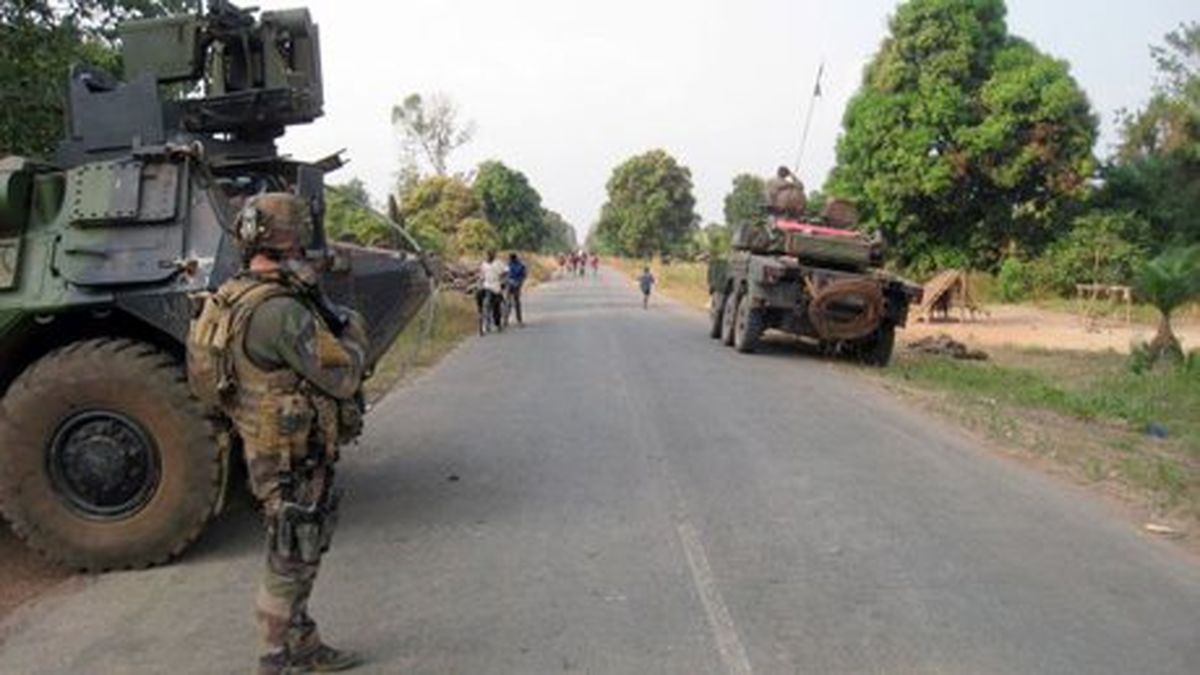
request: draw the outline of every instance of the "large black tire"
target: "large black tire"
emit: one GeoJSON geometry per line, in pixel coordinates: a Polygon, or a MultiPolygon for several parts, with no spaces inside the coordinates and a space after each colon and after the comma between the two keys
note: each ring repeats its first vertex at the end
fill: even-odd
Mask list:
{"type": "Polygon", "coordinates": [[[873,334],[858,346],[857,353],[860,361],[867,365],[878,367],[886,367],[890,361],[894,350],[895,336],[895,325],[885,320],[873,334]]]}
{"type": "Polygon", "coordinates": [[[722,313],[722,320],[721,343],[727,346],[734,346],[734,332],[738,302],[740,294],[735,290],[731,290],[726,296],[722,313]]]}
{"type": "Polygon", "coordinates": [[[725,297],[723,293],[718,291],[712,293],[709,310],[710,316],[710,327],[709,336],[714,339],[720,339],[722,334],[723,316],[725,297]]]}
{"type": "Polygon", "coordinates": [[[218,504],[223,486],[222,456],[211,425],[187,387],[184,368],[174,357],[153,346],[128,339],[102,338],[73,343],[31,364],[12,384],[0,406],[0,507],[18,535],[48,559],[85,571],[145,567],[166,562],[186,549],[199,535],[218,504]]]}
{"type": "Polygon", "coordinates": [[[735,321],[734,338],[734,348],[741,353],[752,353],[757,349],[759,341],[765,329],[764,324],[764,314],[762,309],[753,307],[749,299],[744,296],[739,304],[735,321]]]}

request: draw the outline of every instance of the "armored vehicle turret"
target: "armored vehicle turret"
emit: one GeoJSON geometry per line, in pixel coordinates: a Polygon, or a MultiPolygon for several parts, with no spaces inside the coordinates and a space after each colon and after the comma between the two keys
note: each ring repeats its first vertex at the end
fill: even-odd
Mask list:
{"type": "Polygon", "coordinates": [[[334,300],[359,309],[369,324],[372,363],[383,354],[430,294],[428,271],[420,255],[329,244],[324,234],[324,174],[342,165],[336,156],[316,162],[295,161],[278,153],[275,143],[288,126],[312,122],[322,115],[323,99],[318,28],[304,9],[256,13],[211,0],[207,11],[129,23],[121,28],[124,78],[81,65],[69,74],[66,134],[53,158],[44,161],[18,157],[0,159],[0,481],[0,508],[18,535],[49,558],[88,571],[163,563],[182,552],[221,508],[238,442],[223,419],[208,417],[189,392],[183,361],[192,297],[215,288],[240,268],[240,253],[230,234],[235,214],[246,197],[263,191],[290,191],[308,200],[315,225],[306,252],[323,263],[325,289],[334,300]]]}

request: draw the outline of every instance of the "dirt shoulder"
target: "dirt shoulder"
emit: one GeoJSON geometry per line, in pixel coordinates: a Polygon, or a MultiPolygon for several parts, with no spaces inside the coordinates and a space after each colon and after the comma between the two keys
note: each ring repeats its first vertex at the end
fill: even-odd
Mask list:
{"type": "MultiPolygon", "coordinates": [[[[1153,337],[1155,329],[1153,324],[1110,317],[1087,318],[1079,314],[1040,308],[1029,305],[998,305],[985,307],[988,314],[971,321],[943,321],[921,322],[911,320],[900,336],[902,341],[909,341],[944,332],[963,342],[980,347],[1019,347],[1100,352],[1111,351],[1127,354],[1132,344],[1148,341],[1153,337]]],[[[1200,347],[1200,322],[1190,317],[1176,320],[1175,331],[1187,349],[1200,347]]]]}
{"type": "Polygon", "coordinates": [[[0,620],[17,607],[62,583],[73,575],[70,571],[47,563],[26,547],[12,532],[7,522],[0,518],[0,620]]]}

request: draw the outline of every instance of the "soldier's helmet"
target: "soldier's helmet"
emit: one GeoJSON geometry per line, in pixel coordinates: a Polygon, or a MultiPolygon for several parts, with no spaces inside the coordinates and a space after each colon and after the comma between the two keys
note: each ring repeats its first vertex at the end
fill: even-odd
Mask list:
{"type": "Polygon", "coordinates": [[[239,212],[236,221],[236,236],[244,252],[249,255],[262,252],[278,255],[284,255],[307,248],[313,240],[313,225],[311,208],[307,200],[290,193],[277,192],[257,194],[249,198],[239,212]]]}

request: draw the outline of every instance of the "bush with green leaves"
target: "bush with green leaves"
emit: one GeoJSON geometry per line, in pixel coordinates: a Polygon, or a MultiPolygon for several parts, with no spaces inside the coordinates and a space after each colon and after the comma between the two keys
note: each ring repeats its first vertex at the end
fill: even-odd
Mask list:
{"type": "Polygon", "coordinates": [[[1181,363],[1185,360],[1182,347],[1172,328],[1171,316],[1177,308],[1200,296],[1200,244],[1187,247],[1171,248],[1141,266],[1136,276],[1136,289],[1140,298],[1152,305],[1160,312],[1160,319],[1156,335],[1149,345],[1150,356],[1153,361],[1163,357],[1181,363]]]}
{"type": "Polygon", "coordinates": [[[1039,291],[1066,294],[1073,293],[1077,284],[1127,285],[1131,283],[1137,270],[1146,260],[1146,249],[1135,242],[1136,233],[1144,227],[1144,221],[1132,213],[1097,211],[1074,219],[1071,231],[1052,245],[1034,265],[1034,285],[1039,291]]]}
{"type": "Polygon", "coordinates": [[[1017,257],[1011,256],[1005,258],[1001,264],[997,277],[997,291],[1001,300],[1005,302],[1019,302],[1027,299],[1032,288],[1031,277],[1029,267],[1017,257]]]}

